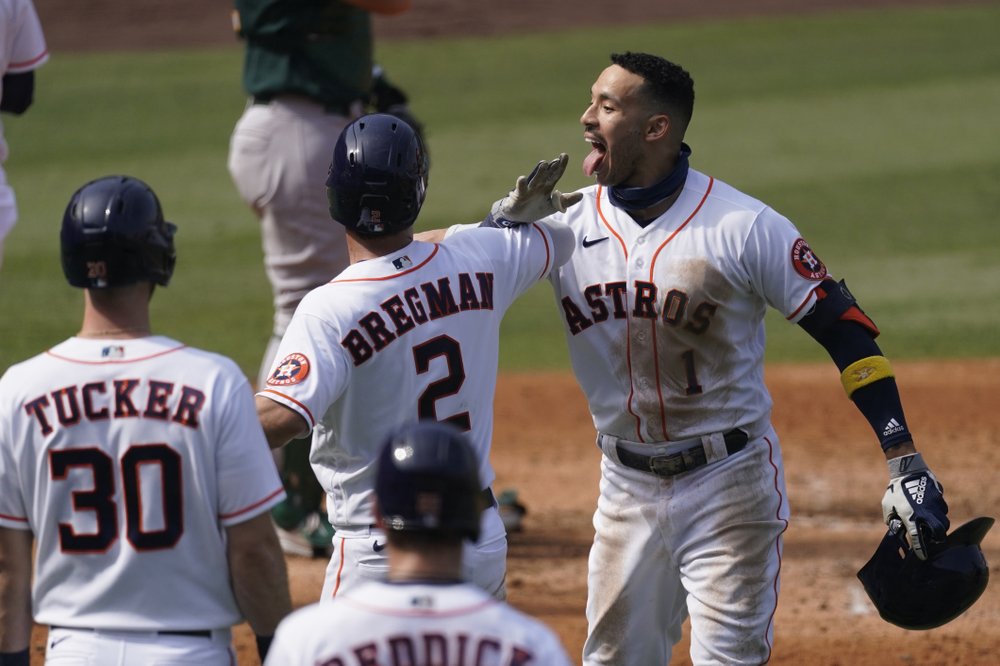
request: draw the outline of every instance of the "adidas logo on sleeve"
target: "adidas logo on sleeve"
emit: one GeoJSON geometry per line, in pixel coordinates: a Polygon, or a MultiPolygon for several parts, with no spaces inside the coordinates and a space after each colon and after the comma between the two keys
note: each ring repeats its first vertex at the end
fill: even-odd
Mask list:
{"type": "Polygon", "coordinates": [[[891,418],[885,427],[883,433],[883,437],[884,437],[900,432],[904,429],[902,425],[894,418],[891,418]]]}

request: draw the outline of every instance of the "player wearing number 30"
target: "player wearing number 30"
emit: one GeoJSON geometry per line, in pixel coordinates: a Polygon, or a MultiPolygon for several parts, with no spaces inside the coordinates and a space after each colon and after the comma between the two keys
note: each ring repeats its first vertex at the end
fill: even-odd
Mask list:
{"type": "MultiPolygon", "coordinates": [[[[574,244],[573,232],[559,223],[527,224],[515,229],[476,229],[439,244],[414,239],[412,228],[423,202],[427,184],[426,157],[418,135],[404,121],[389,115],[373,114],[354,121],[339,135],[327,183],[332,218],[346,227],[351,265],[326,285],[313,290],[302,300],[281,342],[273,370],[257,398],[258,412],[272,448],[312,432],[310,462],[327,495],[327,509],[336,533],[321,600],[328,601],[367,579],[384,579],[388,568],[385,533],[374,526],[374,470],[378,444],[392,428],[423,419],[448,422],[467,432],[479,459],[480,488],[488,505],[477,544],[466,544],[464,562],[465,576],[499,598],[505,597],[506,534],[490,490],[494,475],[489,459],[501,318],[515,298],[567,260],[574,244]]],[[[525,199],[539,200],[538,218],[576,201],[551,190],[567,165],[566,156],[540,164],[531,177],[522,179],[525,199]]]]}
{"type": "Polygon", "coordinates": [[[42,354],[8,369],[0,382],[0,663],[27,666],[33,607],[35,621],[50,626],[47,660],[73,659],[73,663],[155,663],[234,664],[230,628],[245,618],[256,632],[262,655],[279,620],[291,610],[284,561],[268,510],[285,495],[255,412],[250,384],[233,361],[150,332],[149,302],[156,285],[167,286],[175,266],[174,225],[164,220],[159,201],[148,185],[132,177],[112,176],[87,183],[72,196],[62,226],[62,264],[69,284],[85,289],[81,332],[42,354]],[[34,590],[30,590],[32,539],[37,539],[34,590]]]}

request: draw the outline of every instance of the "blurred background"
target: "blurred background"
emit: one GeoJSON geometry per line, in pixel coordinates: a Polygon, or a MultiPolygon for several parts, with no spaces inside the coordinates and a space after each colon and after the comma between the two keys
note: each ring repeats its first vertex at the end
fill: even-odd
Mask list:
{"type": "MultiPolygon", "coordinates": [[[[428,197],[418,229],[475,221],[538,161],[564,151],[572,158],[562,189],[588,185],[578,165],[587,151],[578,119],[589,99],[589,88],[613,51],[646,50],[676,60],[693,74],[698,95],[688,141],[693,148],[692,165],[763,200],[793,220],[837,278],[843,277],[884,333],[879,343],[891,358],[1000,356],[1000,44],[1000,2],[829,0],[552,2],[421,1],[407,14],[376,19],[376,59],[410,96],[410,107],[424,123],[433,163],[428,197]]],[[[0,279],[0,370],[77,332],[81,293],[65,285],[58,262],[58,228],[71,192],[88,179],[126,172],[148,181],[161,197],[167,218],[178,224],[178,268],[173,281],[152,302],[155,330],[230,356],[253,378],[271,326],[270,290],[263,272],[258,224],[238,197],[225,166],[230,133],[246,102],[240,81],[242,49],[231,28],[229,0],[35,0],[52,57],[36,74],[35,105],[23,116],[2,118],[11,154],[4,167],[17,195],[21,220],[7,239],[0,279]]],[[[560,321],[548,284],[540,284],[518,302],[505,320],[500,361],[504,369],[568,368],[560,321]]],[[[826,352],[778,318],[769,324],[769,361],[822,360],[826,352]]]]}

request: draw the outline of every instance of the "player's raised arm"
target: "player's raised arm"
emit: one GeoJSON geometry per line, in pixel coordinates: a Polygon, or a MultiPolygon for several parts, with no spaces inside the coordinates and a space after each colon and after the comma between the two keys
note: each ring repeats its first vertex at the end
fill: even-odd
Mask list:
{"type": "MultiPolygon", "coordinates": [[[[522,175],[517,178],[513,189],[506,195],[492,204],[490,212],[482,222],[461,225],[421,232],[414,235],[415,240],[430,242],[441,242],[447,235],[466,229],[481,227],[505,228],[542,221],[555,213],[564,212],[582,199],[582,193],[574,192],[565,194],[554,188],[566,170],[569,155],[562,153],[553,160],[541,160],[527,176],[522,175]]],[[[554,231],[556,235],[565,236],[572,232],[554,231]]],[[[565,226],[549,223],[549,229],[565,226]]],[[[572,242],[564,244],[572,251],[572,242]]],[[[566,260],[559,261],[557,256],[557,266],[566,260]]]]}
{"type": "Polygon", "coordinates": [[[484,226],[506,227],[534,222],[559,212],[565,212],[567,208],[579,202],[583,197],[582,193],[576,192],[564,194],[554,188],[568,165],[568,155],[562,152],[556,159],[540,161],[528,176],[521,176],[516,180],[515,187],[504,197],[494,203],[489,214],[484,222],[484,226]]]}

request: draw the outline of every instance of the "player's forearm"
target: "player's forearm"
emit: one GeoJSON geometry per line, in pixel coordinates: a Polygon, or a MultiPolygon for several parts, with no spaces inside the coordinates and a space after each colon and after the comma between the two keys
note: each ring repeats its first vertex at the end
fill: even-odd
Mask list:
{"type": "Polygon", "coordinates": [[[286,565],[269,513],[265,512],[247,522],[228,528],[228,556],[234,595],[244,617],[257,636],[271,636],[282,618],[291,612],[291,608],[286,565]]]}
{"type": "Polygon", "coordinates": [[[31,553],[32,535],[30,531],[0,528],[0,653],[17,652],[26,649],[29,644],[32,624],[30,598],[31,564],[31,553]]]}
{"type": "Polygon", "coordinates": [[[301,438],[309,433],[309,426],[297,412],[271,399],[259,395],[255,397],[256,410],[270,448],[275,449],[282,447],[293,439],[301,438]]]}

